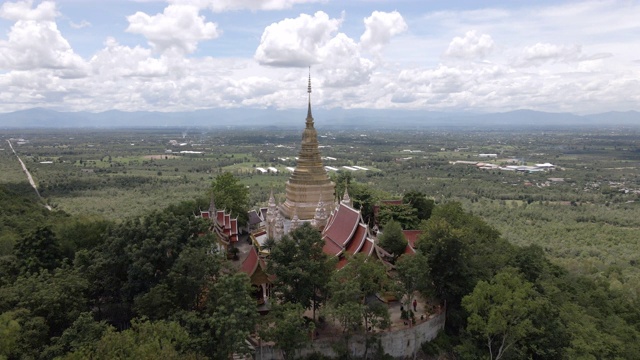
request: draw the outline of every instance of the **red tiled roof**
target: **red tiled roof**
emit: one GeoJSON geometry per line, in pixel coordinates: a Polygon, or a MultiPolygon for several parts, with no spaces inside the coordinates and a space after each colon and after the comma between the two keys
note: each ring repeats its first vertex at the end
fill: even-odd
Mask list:
{"type": "Polygon", "coordinates": [[[351,238],[357,227],[360,222],[360,212],[350,207],[343,204],[340,204],[332,222],[327,226],[323,232],[323,237],[329,239],[343,247],[347,245],[348,242],[351,238]]]}
{"type": "Polygon", "coordinates": [[[367,226],[363,224],[359,224],[357,229],[346,249],[346,251],[352,255],[360,251],[363,245],[366,240],[367,230],[367,226]]]}
{"type": "Polygon", "coordinates": [[[406,254],[415,254],[416,252],[415,247],[416,241],[419,239],[420,235],[424,232],[421,230],[403,230],[404,235],[407,240],[407,245],[403,253],[406,254]]]}
{"type": "Polygon", "coordinates": [[[201,211],[201,217],[205,219],[208,219],[209,217],[209,212],[207,211],[201,211]]]}
{"type": "Polygon", "coordinates": [[[415,245],[420,236],[423,232],[422,230],[403,230],[403,233],[410,246],[415,249],[415,245]]]}
{"type": "Polygon", "coordinates": [[[331,212],[328,219],[326,224],[325,229],[328,229],[329,227],[332,223],[336,216],[338,208],[335,209],[335,210],[331,212]]]}
{"type": "Polygon", "coordinates": [[[231,221],[230,214],[226,214],[225,212],[224,220],[224,224],[225,230],[230,230],[231,228],[231,221]]]}
{"type": "Polygon", "coordinates": [[[336,256],[343,252],[343,248],[337,244],[332,240],[329,238],[325,237],[324,240],[323,252],[330,256],[336,256]]]}
{"type": "Polygon", "coordinates": [[[238,241],[237,237],[238,231],[237,223],[237,219],[232,219],[230,222],[230,232],[232,237],[231,240],[232,242],[236,242],[238,241]]]}
{"type": "Polygon", "coordinates": [[[259,264],[259,257],[255,247],[251,246],[251,249],[248,255],[245,259],[241,265],[241,266],[240,270],[245,273],[249,276],[252,276],[256,269],[259,264]]]}
{"type": "Polygon", "coordinates": [[[224,219],[225,215],[224,211],[218,211],[216,215],[217,223],[222,226],[224,225],[224,219]]]}
{"type": "Polygon", "coordinates": [[[374,248],[374,242],[372,239],[368,238],[367,237],[360,251],[360,253],[362,253],[366,255],[366,256],[370,256],[373,252],[374,248]]]}

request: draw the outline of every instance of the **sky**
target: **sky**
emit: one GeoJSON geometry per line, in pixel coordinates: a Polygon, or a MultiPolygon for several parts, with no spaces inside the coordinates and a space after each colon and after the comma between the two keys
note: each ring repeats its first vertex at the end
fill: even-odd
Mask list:
{"type": "Polygon", "coordinates": [[[0,1],[0,113],[39,107],[62,111],[186,111],[211,108],[234,108],[305,109],[310,66],[313,108],[334,108],[397,109],[458,112],[501,112],[521,109],[582,114],[616,111],[640,110],[640,1],[601,1],[347,0],[111,0],[107,1],[75,0],[41,1],[0,1]]]}

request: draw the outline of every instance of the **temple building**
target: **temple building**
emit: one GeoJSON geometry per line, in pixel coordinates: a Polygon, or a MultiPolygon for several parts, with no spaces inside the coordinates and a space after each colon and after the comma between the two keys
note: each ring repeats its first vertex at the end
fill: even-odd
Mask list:
{"type": "Polygon", "coordinates": [[[232,248],[233,248],[238,241],[238,237],[239,233],[238,228],[238,218],[231,218],[231,214],[226,212],[226,210],[217,210],[214,197],[212,195],[210,202],[209,209],[205,211],[201,211],[199,217],[210,220],[211,222],[210,229],[211,233],[215,234],[218,241],[217,245],[217,249],[220,253],[225,254],[232,248]]]}
{"type": "Polygon", "coordinates": [[[311,220],[320,211],[319,215],[323,217],[322,210],[326,214],[330,213],[334,206],[335,193],[335,184],[330,180],[322,163],[318,144],[317,135],[311,110],[311,79],[309,75],[308,92],[308,112],[306,120],[306,126],[302,136],[301,147],[296,167],[286,185],[286,201],[279,207],[285,218],[293,219],[295,213],[300,220],[311,220]],[[324,209],[317,209],[320,202],[324,209]]]}

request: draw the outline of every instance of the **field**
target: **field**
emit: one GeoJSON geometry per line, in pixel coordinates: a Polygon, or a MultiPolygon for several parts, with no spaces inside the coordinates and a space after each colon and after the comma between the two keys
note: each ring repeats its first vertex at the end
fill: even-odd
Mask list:
{"type": "MultiPolygon", "coordinates": [[[[539,244],[558,263],[572,270],[608,281],[612,288],[625,291],[634,297],[640,294],[640,133],[637,129],[484,131],[453,129],[416,130],[411,132],[318,130],[325,165],[344,171],[351,171],[354,180],[371,188],[378,199],[399,198],[408,190],[422,191],[437,202],[458,201],[499,229],[505,238],[516,244],[539,244]],[[552,163],[556,168],[543,172],[524,172],[479,168],[476,161],[501,166],[552,163]],[[359,166],[369,170],[347,170],[344,166],[359,166]],[[480,158],[479,154],[496,154],[489,157],[480,158]]],[[[2,144],[0,154],[1,180],[4,184],[26,182],[26,178],[5,140],[11,138],[16,150],[31,172],[42,195],[51,206],[71,214],[97,216],[117,221],[185,200],[205,197],[212,180],[222,172],[232,172],[249,188],[252,202],[257,206],[265,203],[272,188],[279,201],[284,201],[284,187],[298,152],[301,129],[243,129],[189,130],[169,129],[32,131],[1,131],[2,144]],[[261,175],[258,168],[279,170],[261,175]]]]}

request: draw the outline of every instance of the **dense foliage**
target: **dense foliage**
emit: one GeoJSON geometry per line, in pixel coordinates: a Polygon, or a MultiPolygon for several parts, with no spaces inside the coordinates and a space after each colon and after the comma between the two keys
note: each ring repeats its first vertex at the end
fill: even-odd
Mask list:
{"type": "Polygon", "coordinates": [[[476,216],[464,211],[459,203],[447,203],[435,207],[432,217],[424,224],[424,233],[418,244],[418,252],[411,261],[401,259],[398,269],[405,288],[421,290],[424,295],[445,301],[447,309],[446,333],[451,339],[437,351],[432,344],[426,347],[429,352],[451,352],[464,359],[489,358],[493,359],[506,358],[512,359],[617,358],[632,359],[640,356],[640,347],[635,339],[640,338],[640,312],[637,299],[627,297],[624,292],[609,289],[606,283],[571,273],[549,262],[539,246],[516,247],[502,239],[497,231],[476,216]],[[417,272],[414,263],[423,263],[427,271],[417,272]],[[432,287],[420,288],[419,283],[433,283],[432,287]],[[418,284],[406,279],[420,277],[418,284]]]}
{"type": "Polygon", "coordinates": [[[48,359],[60,356],[71,359],[89,358],[106,359],[115,357],[144,358],[161,356],[165,358],[195,358],[228,359],[230,354],[247,352],[245,340],[255,327],[257,315],[247,275],[226,271],[225,259],[215,253],[212,236],[204,235],[208,226],[205,220],[194,218],[193,213],[200,207],[195,201],[151,212],[142,217],[104,226],[103,222],[71,220],[53,226],[37,226],[18,240],[12,253],[1,257],[2,270],[0,284],[0,332],[3,336],[0,358],[37,358],[48,359]],[[87,244],[86,229],[102,230],[99,236],[91,236],[93,243],[87,244]],[[72,257],[65,256],[60,243],[69,244],[72,257]]]}

